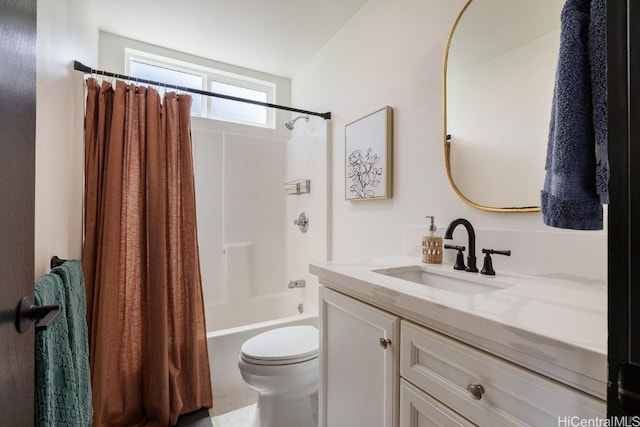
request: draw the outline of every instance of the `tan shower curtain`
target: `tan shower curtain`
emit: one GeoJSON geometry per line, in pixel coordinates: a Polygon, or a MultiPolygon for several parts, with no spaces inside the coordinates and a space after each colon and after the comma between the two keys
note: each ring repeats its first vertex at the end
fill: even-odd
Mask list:
{"type": "Polygon", "coordinates": [[[87,289],[87,310],[95,426],[166,426],[175,424],[179,415],[212,405],[197,238],[190,126],[191,97],[168,92],[162,101],[156,90],[118,82],[114,91],[110,83],[87,79],[88,89],[85,130],[85,237],[83,251],[83,265],[87,289]]]}

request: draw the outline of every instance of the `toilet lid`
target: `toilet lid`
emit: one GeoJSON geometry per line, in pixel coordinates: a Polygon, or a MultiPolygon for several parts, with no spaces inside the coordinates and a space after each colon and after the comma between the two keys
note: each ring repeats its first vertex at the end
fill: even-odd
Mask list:
{"type": "Polygon", "coordinates": [[[241,355],[242,359],[249,363],[276,365],[299,363],[318,357],[319,334],[317,328],[310,326],[292,326],[288,327],[279,328],[262,333],[246,341],[241,348],[241,355]]]}

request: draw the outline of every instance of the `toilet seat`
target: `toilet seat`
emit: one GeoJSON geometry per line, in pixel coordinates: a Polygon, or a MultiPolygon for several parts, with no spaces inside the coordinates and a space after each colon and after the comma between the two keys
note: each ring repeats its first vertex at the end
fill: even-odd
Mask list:
{"type": "Polygon", "coordinates": [[[292,326],[271,330],[260,334],[246,341],[241,348],[241,358],[247,363],[259,365],[287,365],[305,362],[314,359],[318,357],[318,349],[319,337],[317,328],[310,326],[292,326]]]}

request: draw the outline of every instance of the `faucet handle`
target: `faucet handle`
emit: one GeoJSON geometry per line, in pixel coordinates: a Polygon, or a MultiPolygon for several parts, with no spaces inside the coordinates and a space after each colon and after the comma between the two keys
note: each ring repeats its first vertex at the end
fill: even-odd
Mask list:
{"type": "Polygon", "coordinates": [[[466,248],[467,247],[445,244],[444,247],[446,249],[454,249],[458,251],[456,257],[456,261],[453,268],[456,270],[464,270],[466,269],[463,252],[466,248]]]}
{"type": "Polygon", "coordinates": [[[495,271],[493,268],[491,255],[494,254],[509,256],[511,255],[511,250],[504,250],[484,249],[483,247],[482,251],[485,255],[482,269],[480,274],[493,276],[495,275],[495,271]]]}

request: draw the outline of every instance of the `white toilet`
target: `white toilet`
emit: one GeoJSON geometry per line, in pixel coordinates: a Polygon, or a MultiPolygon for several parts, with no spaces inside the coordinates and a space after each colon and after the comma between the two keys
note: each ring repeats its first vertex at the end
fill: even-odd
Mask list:
{"type": "Polygon", "coordinates": [[[319,336],[317,328],[310,326],[290,326],[267,331],[249,339],[242,346],[238,364],[243,380],[259,393],[255,417],[253,427],[317,427],[317,401],[319,366],[318,354],[319,336]]]}

